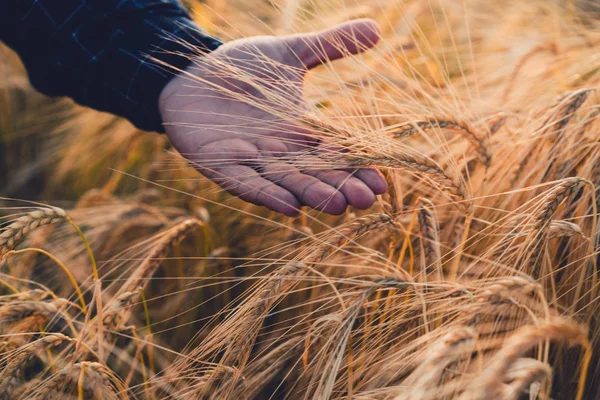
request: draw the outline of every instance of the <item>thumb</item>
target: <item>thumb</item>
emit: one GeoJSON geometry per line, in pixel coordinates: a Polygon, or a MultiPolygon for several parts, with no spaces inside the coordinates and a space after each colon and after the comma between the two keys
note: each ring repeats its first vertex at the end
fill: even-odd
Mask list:
{"type": "Polygon", "coordinates": [[[378,24],[374,20],[368,19],[361,19],[343,23],[322,31],[310,34],[296,35],[282,38],[307,69],[311,69],[324,63],[363,52],[375,46],[382,36],[378,24]]]}

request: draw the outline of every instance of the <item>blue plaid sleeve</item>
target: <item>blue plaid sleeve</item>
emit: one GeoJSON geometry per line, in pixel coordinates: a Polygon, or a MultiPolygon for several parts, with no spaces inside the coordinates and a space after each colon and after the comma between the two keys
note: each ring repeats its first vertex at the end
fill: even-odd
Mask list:
{"type": "Polygon", "coordinates": [[[158,98],[163,88],[174,75],[175,70],[184,68],[190,63],[189,56],[216,49],[221,43],[205,34],[193,22],[182,6],[175,0],[0,0],[0,39],[19,54],[28,72],[32,85],[41,92],[50,96],[68,96],[83,105],[127,118],[140,129],[164,132],[158,108],[158,98]],[[172,69],[161,68],[150,56],[170,65],[172,69]]]}

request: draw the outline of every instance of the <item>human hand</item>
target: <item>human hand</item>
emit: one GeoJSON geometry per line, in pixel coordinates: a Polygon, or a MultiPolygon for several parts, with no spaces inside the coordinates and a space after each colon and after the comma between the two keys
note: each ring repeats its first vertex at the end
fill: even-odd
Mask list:
{"type": "Polygon", "coordinates": [[[379,172],[371,169],[347,170],[319,170],[315,168],[302,169],[290,162],[294,154],[308,154],[336,149],[326,143],[310,128],[294,121],[301,118],[308,110],[303,94],[303,81],[308,70],[327,62],[364,51],[374,46],[381,39],[377,24],[370,20],[357,20],[317,33],[282,37],[266,36],[237,40],[226,43],[211,53],[197,58],[187,69],[171,80],[161,93],[159,107],[167,134],[173,145],[198,170],[230,193],[250,202],[290,216],[296,215],[300,206],[306,205],[330,214],[342,214],[349,204],[359,209],[369,208],[376,200],[375,196],[387,190],[386,182],[379,172]]]}

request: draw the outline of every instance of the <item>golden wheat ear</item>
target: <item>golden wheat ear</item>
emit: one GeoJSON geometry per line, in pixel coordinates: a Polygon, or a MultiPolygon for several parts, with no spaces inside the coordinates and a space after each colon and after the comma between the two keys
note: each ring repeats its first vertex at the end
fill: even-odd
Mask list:
{"type": "MultiPolygon", "coordinates": [[[[472,386],[462,394],[461,399],[484,398],[488,396],[495,398],[501,398],[506,392],[504,382],[509,380],[506,376],[523,354],[534,346],[544,340],[550,340],[562,342],[571,346],[580,344],[586,351],[584,357],[581,374],[586,377],[590,346],[587,329],[580,325],[560,320],[539,326],[526,326],[517,331],[509,338],[507,342],[493,358],[485,371],[481,372],[479,378],[473,381],[472,386]]],[[[579,384],[579,389],[575,398],[582,400],[585,378],[579,384]]]]}
{"type": "Polygon", "coordinates": [[[100,398],[110,400],[121,400],[126,399],[126,393],[122,392],[122,384],[107,367],[96,362],[89,362],[85,361],[67,366],[54,374],[38,389],[34,390],[30,395],[32,399],[40,400],[50,398],[58,398],[74,396],[93,399],[100,398]]]}
{"type": "Polygon", "coordinates": [[[433,280],[441,281],[443,276],[438,223],[435,211],[435,207],[429,199],[420,198],[418,208],[418,215],[421,237],[422,270],[428,280],[428,270],[432,272],[433,280]]]}
{"type": "Polygon", "coordinates": [[[132,309],[140,295],[147,286],[155,272],[161,265],[164,259],[173,248],[187,237],[194,230],[203,226],[203,223],[194,218],[190,218],[183,221],[173,227],[166,232],[164,236],[160,239],[146,259],[134,270],[129,278],[122,284],[117,293],[108,303],[103,311],[102,320],[105,332],[107,343],[114,343],[117,337],[115,334],[129,319],[132,313],[132,309]]]}
{"type": "Polygon", "coordinates": [[[51,208],[42,208],[38,210],[35,210],[19,218],[3,229],[0,234],[0,260],[21,240],[29,233],[39,227],[56,223],[67,217],[65,211],[59,208],[53,207],[51,208]]]}
{"type": "Polygon", "coordinates": [[[407,388],[406,392],[400,394],[396,398],[400,400],[406,400],[418,398],[431,398],[439,390],[438,386],[447,367],[452,364],[457,364],[461,361],[463,361],[475,351],[478,340],[477,332],[473,328],[467,327],[457,327],[452,330],[430,345],[426,350],[422,361],[407,378],[403,381],[403,385],[407,388]]]}
{"type": "Polygon", "coordinates": [[[4,365],[0,373],[0,398],[6,399],[13,398],[18,398],[15,393],[19,387],[23,384],[22,381],[26,381],[25,375],[28,369],[35,360],[42,354],[52,348],[60,345],[66,341],[72,341],[72,339],[59,333],[52,333],[26,345],[22,346],[13,352],[13,356],[4,360],[4,365]]]}

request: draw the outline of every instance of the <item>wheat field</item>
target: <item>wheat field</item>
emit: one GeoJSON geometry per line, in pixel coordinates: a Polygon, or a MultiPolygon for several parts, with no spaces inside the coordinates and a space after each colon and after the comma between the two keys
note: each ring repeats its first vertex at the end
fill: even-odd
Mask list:
{"type": "Polygon", "coordinates": [[[310,110],[299,111],[277,101],[281,88],[268,88],[239,71],[233,72],[281,106],[255,104],[314,131],[315,135],[343,151],[320,154],[300,153],[288,161],[303,170],[377,168],[385,175],[389,189],[369,211],[350,209],[336,217],[305,208],[298,217],[285,217],[235,199],[193,170],[162,135],[135,130],[126,120],[74,106],[68,99],[47,99],[31,89],[17,58],[7,48],[0,49],[0,348],[0,399],[600,399],[599,224],[600,178],[600,6],[593,0],[506,0],[352,0],[222,1],[186,2],[202,27],[225,40],[256,35],[305,33],[354,18],[374,18],[382,28],[383,42],[363,55],[325,65],[310,73],[305,88],[310,110]]]}

